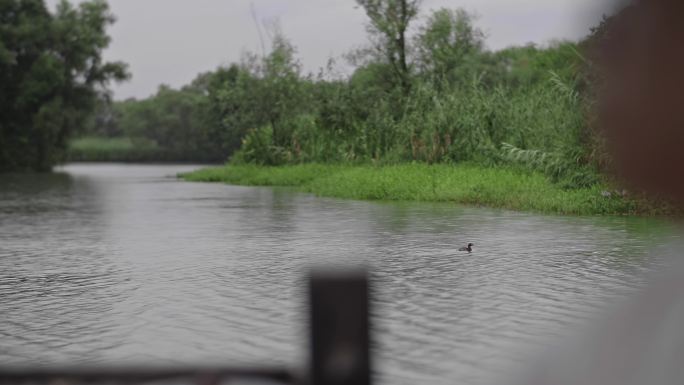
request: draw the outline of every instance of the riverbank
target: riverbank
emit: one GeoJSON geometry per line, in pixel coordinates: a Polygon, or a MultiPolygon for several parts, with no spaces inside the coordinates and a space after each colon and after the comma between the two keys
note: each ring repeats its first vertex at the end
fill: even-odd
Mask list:
{"type": "Polygon", "coordinates": [[[138,140],[124,137],[119,138],[85,137],[71,141],[67,149],[67,160],[73,162],[146,162],[158,160],[164,158],[164,150],[151,141],[142,139],[138,140]]]}
{"type": "Polygon", "coordinates": [[[205,182],[220,182],[241,185],[264,186],[288,186],[320,196],[350,199],[401,201],[447,202],[544,213],[578,215],[656,215],[668,213],[666,208],[613,193],[605,186],[568,190],[553,184],[544,175],[514,169],[490,168],[474,165],[442,165],[410,164],[386,166],[377,166],[304,164],[295,166],[267,167],[248,165],[233,165],[207,168],[178,176],[188,181],[205,182]]]}
{"type": "Polygon", "coordinates": [[[114,162],[137,163],[172,163],[183,162],[206,163],[217,163],[217,160],[207,156],[200,151],[186,151],[161,147],[156,142],[143,138],[115,137],[110,138],[102,137],[85,137],[72,140],[67,149],[66,158],[68,162],[114,162]]]}

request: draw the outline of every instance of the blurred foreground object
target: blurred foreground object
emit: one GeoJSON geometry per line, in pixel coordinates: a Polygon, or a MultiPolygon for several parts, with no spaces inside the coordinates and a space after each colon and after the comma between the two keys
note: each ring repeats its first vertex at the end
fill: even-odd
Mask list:
{"type": "Polygon", "coordinates": [[[360,272],[342,273],[321,273],[314,275],[310,282],[311,328],[311,380],[314,385],[369,385],[371,381],[370,353],[368,280],[365,273],[360,272]]]}
{"type": "Polygon", "coordinates": [[[684,202],[684,178],[680,177],[684,162],[684,99],[682,95],[684,88],[684,51],[681,46],[684,41],[684,25],[682,21],[684,2],[677,0],[646,0],[628,6],[619,13],[605,21],[603,37],[598,43],[598,63],[602,83],[599,103],[600,123],[605,132],[609,148],[613,155],[619,172],[626,180],[637,188],[658,196],[666,196],[677,201],[681,206],[684,202]]]}
{"type": "Polygon", "coordinates": [[[552,352],[545,356],[535,372],[520,384],[531,385],[670,385],[684,384],[684,261],[679,261],[668,272],[654,278],[648,288],[597,325],[592,325],[591,329],[577,340],[570,341],[560,352],[552,352]]]}
{"type": "MultiPolygon", "coordinates": [[[[597,51],[600,83],[599,107],[600,125],[606,135],[607,145],[614,157],[616,169],[628,184],[657,198],[666,197],[682,207],[684,203],[684,179],[681,174],[684,164],[684,96],[684,51],[681,46],[684,41],[684,3],[680,0],[646,0],[633,3],[614,16],[605,20],[597,51]]],[[[645,289],[594,329],[556,354],[545,358],[530,378],[523,382],[527,385],[672,385],[684,383],[684,264],[681,247],[677,247],[666,272],[653,277],[645,289]]]]}
{"type": "Polygon", "coordinates": [[[296,384],[319,385],[371,385],[369,318],[369,287],[367,275],[364,271],[315,272],[309,279],[310,297],[310,335],[311,355],[310,366],[304,370],[293,370],[285,368],[184,368],[173,367],[163,368],[60,368],[35,370],[31,368],[0,368],[0,385],[27,385],[138,384],[165,383],[207,385],[230,384],[296,384]]]}

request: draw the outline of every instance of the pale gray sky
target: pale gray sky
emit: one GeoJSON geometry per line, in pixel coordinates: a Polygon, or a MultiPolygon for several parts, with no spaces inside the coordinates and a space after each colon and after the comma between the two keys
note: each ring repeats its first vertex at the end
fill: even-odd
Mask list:
{"type": "MultiPolygon", "coordinates": [[[[105,55],[109,60],[122,60],[129,63],[133,78],[127,82],[113,87],[116,98],[145,97],[155,92],[159,84],[163,83],[178,87],[188,83],[199,73],[239,60],[245,50],[260,52],[259,37],[249,8],[252,3],[260,23],[277,18],[284,32],[298,48],[299,57],[307,71],[315,71],[326,64],[329,57],[338,56],[366,42],[365,25],[367,19],[354,0],[108,0],[119,21],[109,30],[113,40],[105,55]]],[[[577,39],[586,35],[589,28],[597,23],[602,13],[611,11],[607,0],[423,0],[423,12],[442,7],[462,7],[479,15],[478,26],[488,33],[487,46],[492,49],[531,42],[543,44],[553,39],[577,39]]],[[[59,0],[46,0],[52,6],[59,0]]]]}

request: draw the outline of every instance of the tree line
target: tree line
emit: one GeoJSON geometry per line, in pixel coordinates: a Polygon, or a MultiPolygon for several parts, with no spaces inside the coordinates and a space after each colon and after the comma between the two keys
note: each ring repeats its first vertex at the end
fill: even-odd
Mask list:
{"type": "MultiPolygon", "coordinates": [[[[81,127],[80,135],[129,138],[154,142],[178,160],[243,162],[268,165],[308,162],[477,162],[494,166],[504,164],[538,170],[571,187],[595,183],[602,160],[600,140],[594,135],[588,114],[591,104],[591,78],[585,47],[594,36],[580,43],[563,41],[540,46],[530,44],[491,52],[485,47],[485,33],[477,27],[473,15],[461,9],[439,9],[422,16],[419,0],[356,0],[368,15],[368,45],[344,56],[355,68],[347,77],[336,74],[334,62],[316,74],[304,73],[295,46],[277,28],[272,31],[269,50],[262,55],[246,54],[241,61],[197,76],[191,83],[177,90],[163,85],[152,97],[113,102],[92,93],[87,118],[70,127],[81,127]]],[[[103,1],[90,1],[79,7],[107,9],[103,1]]],[[[100,34],[96,51],[105,47],[108,38],[100,34]]],[[[115,66],[121,71],[105,80],[125,78],[122,66],[115,66]]],[[[64,135],[57,145],[59,155],[68,135],[64,135]]],[[[105,11],[101,27],[113,20],[105,11]]],[[[13,4],[30,3],[26,0],[1,0],[13,4]]],[[[59,13],[45,17],[59,19],[59,13]]],[[[64,2],[61,8],[72,9],[64,2]]]]}

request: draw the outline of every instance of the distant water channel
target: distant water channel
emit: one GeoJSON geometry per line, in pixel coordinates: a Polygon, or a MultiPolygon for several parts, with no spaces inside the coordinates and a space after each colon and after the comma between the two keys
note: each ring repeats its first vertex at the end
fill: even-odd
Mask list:
{"type": "Polygon", "coordinates": [[[647,219],[557,217],[439,204],[361,202],[319,198],[286,190],[183,182],[173,176],[197,167],[165,165],[72,164],[52,174],[0,176],[0,365],[108,364],[277,364],[298,365],[306,360],[306,313],[304,276],[311,265],[365,263],[371,267],[375,286],[376,366],[383,384],[475,384],[484,382],[499,371],[524,363],[523,353],[581,321],[615,294],[640,286],[643,274],[658,262],[647,254],[656,237],[647,219]],[[469,241],[477,245],[471,255],[455,251],[469,241]]]}

